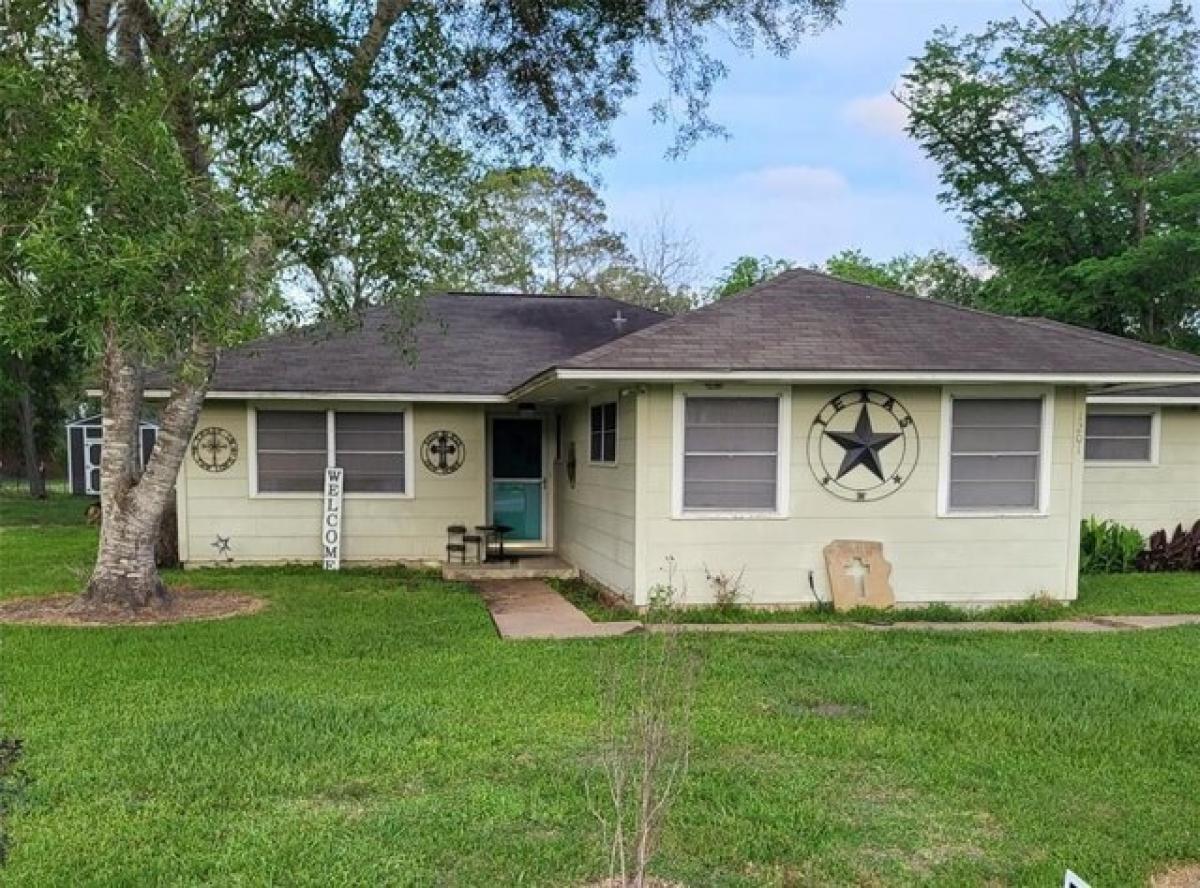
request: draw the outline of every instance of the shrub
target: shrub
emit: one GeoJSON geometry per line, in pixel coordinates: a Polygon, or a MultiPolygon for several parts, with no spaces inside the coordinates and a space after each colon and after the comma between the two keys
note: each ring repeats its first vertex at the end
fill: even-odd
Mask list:
{"type": "Polygon", "coordinates": [[[1081,573],[1120,573],[1134,571],[1137,567],[1137,559],[1145,547],[1145,539],[1139,530],[1111,521],[1090,517],[1082,522],[1080,567],[1081,573]]]}
{"type": "Polygon", "coordinates": [[[1184,531],[1183,526],[1178,524],[1173,534],[1169,539],[1165,530],[1159,530],[1151,535],[1148,546],[1137,558],[1137,569],[1150,572],[1185,571],[1200,570],[1200,521],[1196,521],[1190,531],[1184,531]]]}
{"type": "Polygon", "coordinates": [[[711,571],[706,565],[704,568],[706,579],[712,589],[714,604],[718,610],[734,610],[744,603],[746,596],[742,586],[742,582],[745,570],[744,565],[737,574],[722,571],[718,572],[711,571]]]}

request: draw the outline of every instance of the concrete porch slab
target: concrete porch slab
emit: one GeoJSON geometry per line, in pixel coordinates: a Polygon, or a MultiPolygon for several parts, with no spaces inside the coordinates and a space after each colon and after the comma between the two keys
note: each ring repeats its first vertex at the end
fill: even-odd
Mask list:
{"type": "Polygon", "coordinates": [[[555,555],[532,555],[530,556],[518,556],[517,562],[493,562],[461,564],[447,563],[442,565],[442,577],[448,580],[472,582],[497,580],[572,579],[579,577],[579,570],[555,555]]]}

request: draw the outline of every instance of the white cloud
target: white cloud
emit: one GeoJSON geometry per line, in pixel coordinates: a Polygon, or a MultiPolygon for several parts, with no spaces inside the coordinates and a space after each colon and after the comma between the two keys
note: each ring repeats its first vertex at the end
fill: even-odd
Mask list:
{"type": "Polygon", "coordinates": [[[875,95],[860,97],[851,100],[842,108],[842,115],[845,120],[872,134],[893,138],[908,139],[905,131],[909,118],[907,109],[897,101],[890,90],[875,95]]]}

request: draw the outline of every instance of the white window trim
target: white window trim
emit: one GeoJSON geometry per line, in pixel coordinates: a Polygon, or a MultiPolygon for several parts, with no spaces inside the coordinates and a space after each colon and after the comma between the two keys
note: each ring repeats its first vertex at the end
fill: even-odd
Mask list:
{"type": "Polygon", "coordinates": [[[939,518],[965,519],[982,518],[1042,518],[1049,516],[1050,490],[1053,461],[1053,425],[1055,394],[1054,388],[1049,386],[1016,386],[999,388],[981,387],[944,387],[942,391],[939,450],[937,514],[939,518]],[[953,400],[1029,399],[1040,397],[1042,404],[1038,483],[1038,505],[1037,509],[955,510],[949,506],[951,456],[952,410],[953,400]]]}
{"type": "Polygon", "coordinates": [[[673,399],[672,476],[672,520],[780,520],[789,518],[790,498],[791,431],[791,387],[777,388],[720,385],[719,387],[681,385],[675,387],[673,399]],[[778,403],[778,434],[777,451],[776,506],[773,511],[738,511],[686,510],[683,505],[684,475],[685,403],[687,397],[719,398],[774,397],[778,403]]]}
{"type": "Polygon", "coordinates": [[[1161,406],[1139,405],[1097,404],[1088,403],[1086,411],[1084,433],[1084,464],[1088,467],[1139,468],[1158,467],[1160,460],[1161,422],[1161,406]],[[1151,416],[1150,437],[1150,454],[1148,460],[1116,460],[1112,459],[1096,460],[1088,459],[1086,455],[1087,434],[1086,429],[1086,417],[1093,415],[1124,415],[1151,416]]]}
{"type": "MultiPolygon", "coordinates": [[[[335,412],[404,412],[405,492],[345,492],[344,499],[374,499],[395,500],[412,499],[415,495],[414,417],[412,404],[403,403],[379,403],[375,404],[341,404],[310,411],[326,414],[326,454],[328,467],[335,467],[336,437],[335,412]]],[[[286,499],[319,500],[323,498],[323,491],[282,491],[260,492],[257,486],[257,413],[259,409],[274,410],[309,410],[308,405],[274,404],[264,407],[248,402],[246,419],[247,435],[249,497],[253,499],[286,499]]]]}
{"type": "Polygon", "coordinates": [[[588,403],[587,419],[588,437],[588,465],[600,468],[615,468],[619,465],[620,452],[619,439],[620,421],[619,417],[620,409],[620,399],[615,395],[610,399],[599,399],[588,403]],[[597,407],[602,407],[609,404],[614,405],[614,446],[613,457],[612,461],[594,460],[591,456],[591,439],[593,433],[591,423],[592,410],[597,407]]]}

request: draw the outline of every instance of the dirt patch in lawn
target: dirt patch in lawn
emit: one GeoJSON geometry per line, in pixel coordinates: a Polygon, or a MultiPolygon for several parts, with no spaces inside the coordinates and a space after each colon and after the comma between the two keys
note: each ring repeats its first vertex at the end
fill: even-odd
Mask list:
{"type": "Polygon", "coordinates": [[[88,626],[155,625],[207,620],[219,620],[257,613],[267,606],[267,600],[243,594],[189,589],[174,589],[170,603],[166,606],[142,609],[96,608],[79,609],[77,596],[61,596],[37,598],[21,598],[0,602],[0,623],[66,626],[88,626]]]}
{"type": "Polygon", "coordinates": [[[1150,888],[1198,888],[1200,884],[1200,863],[1177,865],[1153,875],[1150,880],[1150,888]]]}

